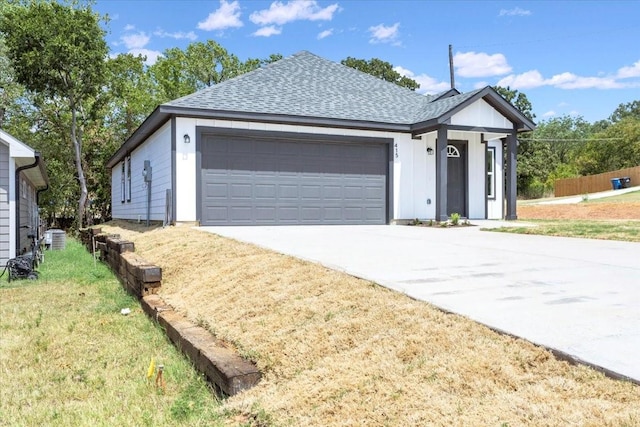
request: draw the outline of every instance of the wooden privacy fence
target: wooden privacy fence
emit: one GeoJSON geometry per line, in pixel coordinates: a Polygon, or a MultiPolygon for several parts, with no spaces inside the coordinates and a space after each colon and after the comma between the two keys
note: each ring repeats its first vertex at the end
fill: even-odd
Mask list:
{"type": "Polygon", "coordinates": [[[585,194],[609,190],[613,189],[611,179],[623,177],[630,177],[630,186],[636,186],[640,185],[640,166],[593,175],[574,178],[561,179],[554,182],[554,193],[555,197],[585,194]]]}

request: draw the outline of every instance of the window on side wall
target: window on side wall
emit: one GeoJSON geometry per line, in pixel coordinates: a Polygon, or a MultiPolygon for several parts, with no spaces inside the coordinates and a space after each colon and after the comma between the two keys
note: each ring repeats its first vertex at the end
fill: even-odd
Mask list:
{"type": "Polygon", "coordinates": [[[488,147],[487,152],[487,197],[490,199],[496,199],[496,186],[495,177],[496,155],[496,147],[488,147]]]}
{"type": "Polygon", "coordinates": [[[131,156],[127,157],[127,202],[131,202],[132,185],[131,170],[131,156]]]}
{"type": "Polygon", "coordinates": [[[124,203],[125,201],[125,162],[123,161],[121,168],[121,202],[124,203]]]}

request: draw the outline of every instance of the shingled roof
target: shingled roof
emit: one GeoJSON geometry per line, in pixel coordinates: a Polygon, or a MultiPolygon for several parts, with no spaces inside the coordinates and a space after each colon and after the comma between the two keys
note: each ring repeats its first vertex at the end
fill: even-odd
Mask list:
{"type": "Polygon", "coordinates": [[[269,65],[165,104],[169,106],[202,109],[336,119],[399,124],[413,124],[416,112],[422,110],[431,98],[338,63],[327,60],[306,51],[303,51],[269,65]]]}
{"type": "Polygon", "coordinates": [[[135,148],[172,116],[200,117],[226,119],[384,130],[403,132],[421,133],[433,130],[461,109],[481,98],[488,102],[518,126],[518,130],[531,130],[535,127],[534,123],[501,97],[495,90],[488,86],[468,93],[459,93],[455,88],[436,95],[423,95],[338,63],[325,59],[306,51],[302,51],[263,67],[159,106],[109,160],[107,166],[112,167],[127,153],[135,148]]]}

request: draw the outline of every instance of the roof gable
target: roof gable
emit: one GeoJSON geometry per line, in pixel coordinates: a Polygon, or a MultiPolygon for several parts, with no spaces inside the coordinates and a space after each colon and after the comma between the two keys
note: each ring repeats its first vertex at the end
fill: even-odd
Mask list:
{"type": "Polygon", "coordinates": [[[446,122],[456,113],[481,98],[511,122],[516,124],[518,130],[532,130],[536,125],[489,86],[467,93],[461,93],[454,88],[435,95],[423,95],[373,76],[320,57],[305,50],[266,66],[159,106],[153,112],[107,162],[107,167],[112,167],[128,153],[144,142],[150,135],[172,117],[178,116],[322,126],[327,127],[369,129],[416,133],[431,130],[436,126],[446,122]]]}

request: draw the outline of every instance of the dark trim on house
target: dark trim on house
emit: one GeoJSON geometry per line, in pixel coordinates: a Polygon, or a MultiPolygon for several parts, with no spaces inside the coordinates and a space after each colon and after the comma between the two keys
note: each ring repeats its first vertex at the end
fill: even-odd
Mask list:
{"type": "Polygon", "coordinates": [[[437,133],[435,154],[436,156],[436,200],[435,219],[438,221],[448,221],[447,208],[447,183],[448,177],[447,162],[448,164],[447,149],[448,142],[447,135],[447,125],[442,124],[438,129],[437,133]]]}
{"type": "Polygon", "coordinates": [[[457,140],[449,139],[446,144],[454,143],[461,144],[465,146],[465,160],[464,164],[465,178],[465,217],[469,218],[470,214],[469,209],[469,199],[470,185],[469,178],[470,180],[469,167],[469,159],[470,155],[469,150],[469,145],[470,145],[468,140],[457,140]]]}
{"type": "Polygon", "coordinates": [[[394,218],[394,168],[395,164],[394,157],[394,147],[395,141],[392,139],[386,139],[388,145],[388,149],[387,184],[387,193],[388,197],[387,204],[387,216],[386,223],[389,224],[394,218]]]}
{"type": "Polygon", "coordinates": [[[430,101],[430,102],[434,102],[443,99],[462,94],[456,89],[454,88],[448,90],[435,95],[430,101]]]}
{"type": "MultiPolygon", "coordinates": [[[[493,89],[488,86],[446,111],[438,117],[418,123],[388,123],[341,119],[326,117],[294,116],[290,115],[236,111],[213,110],[165,105],[158,106],[153,112],[107,162],[107,167],[112,169],[127,153],[132,151],[145,141],[148,136],[157,130],[173,116],[233,120],[252,122],[298,125],[347,129],[387,131],[396,132],[410,132],[415,135],[436,130],[439,125],[447,123],[452,116],[474,102],[481,98],[515,124],[517,130],[527,131],[535,129],[535,124],[520,112],[493,89]]],[[[480,132],[504,132],[504,129],[480,128],[458,128],[452,127],[451,130],[474,130],[480,132]]],[[[438,96],[437,101],[456,95],[450,90],[438,96]]]]}
{"type": "Polygon", "coordinates": [[[487,86],[472,96],[446,112],[442,117],[450,117],[454,115],[479,99],[484,99],[486,102],[514,124],[514,129],[525,131],[533,130],[535,127],[535,123],[528,118],[512,105],[508,102],[497,92],[489,86],[487,86]]]}
{"type": "MultiPolygon", "coordinates": [[[[177,152],[177,122],[175,117],[172,117],[171,120],[171,126],[170,124],[172,130],[171,135],[171,194],[172,212],[171,225],[174,225],[176,223],[177,205],[176,198],[177,200],[177,194],[176,190],[177,184],[177,158],[176,160],[177,152]]],[[[197,143],[197,136],[196,138],[196,145],[197,143]]]]}
{"type": "Polygon", "coordinates": [[[199,224],[202,219],[202,145],[205,135],[242,137],[260,139],[272,139],[283,140],[287,139],[304,142],[341,142],[347,144],[351,143],[366,144],[386,144],[388,148],[387,185],[387,198],[386,202],[387,206],[386,223],[388,224],[394,218],[393,203],[393,191],[394,159],[393,155],[394,143],[394,138],[383,138],[337,135],[304,133],[281,131],[251,130],[246,129],[224,128],[205,126],[196,126],[196,220],[199,224]]]}
{"type": "Polygon", "coordinates": [[[492,133],[505,134],[509,133],[513,130],[509,128],[482,127],[476,126],[452,125],[448,125],[449,130],[456,131],[476,132],[483,133],[492,133]]]}
{"type": "Polygon", "coordinates": [[[507,150],[506,157],[506,208],[507,206],[505,220],[516,220],[517,218],[516,206],[517,190],[517,174],[516,170],[517,160],[517,130],[515,125],[513,131],[506,137],[506,146],[507,150]]]}
{"type": "MultiPolygon", "coordinates": [[[[487,200],[497,200],[497,195],[496,188],[497,190],[496,179],[497,173],[496,168],[497,160],[496,147],[488,147],[487,145],[486,152],[486,156],[492,160],[493,168],[493,196],[489,195],[489,188],[487,188],[487,200]]],[[[488,177],[488,166],[486,166],[486,172],[488,177]]],[[[487,187],[490,185],[487,181],[487,187]]]]}
{"type": "Polygon", "coordinates": [[[404,124],[384,123],[341,119],[283,115],[273,114],[214,110],[198,109],[161,105],[155,110],[107,162],[106,167],[111,168],[117,164],[128,152],[132,151],[144,142],[147,138],[161,127],[172,117],[185,117],[215,119],[278,124],[362,130],[386,131],[404,133],[410,132],[412,126],[408,123],[404,124]]]}
{"type": "Polygon", "coordinates": [[[485,168],[485,195],[484,199],[485,201],[484,218],[488,220],[488,184],[487,179],[488,173],[487,158],[489,149],[487,141],[485,140],[484,133],[481,133],[480,138],[480,143],[484,146],[484,150],[485,162],[484,160],[485,168]]]}

